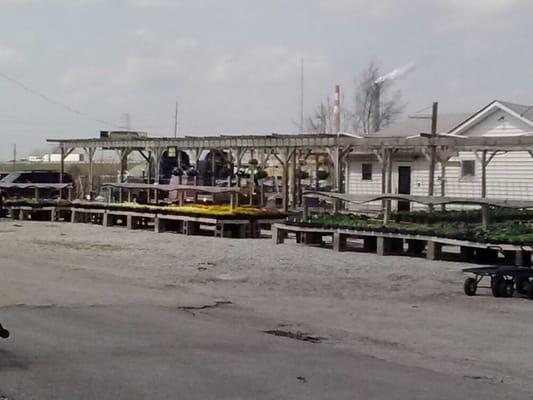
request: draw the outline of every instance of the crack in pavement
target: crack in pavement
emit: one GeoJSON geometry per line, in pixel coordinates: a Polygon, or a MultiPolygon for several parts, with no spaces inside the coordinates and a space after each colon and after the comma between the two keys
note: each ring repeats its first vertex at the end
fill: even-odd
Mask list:
{"type": "Polygon", "coordinates": [[[276,336],[283,337],[306,342],[315,343],[313,344],[320,343],[327,338],[323,337],[315,336],[308,335],[300,331],[294,332],[282,330],[265,330],[264,333],[276,336]]]}
{"type": "Polygon", "coordinates": [[[217,301],[213,304],[206,304],[198,306],[178,306],[177,309],[183,311],[189,312],[194,315],[196,315],[193,311],[198,311],[215,308],[226,305],[231,305],[234,303],[230,301],[217,301]]]}

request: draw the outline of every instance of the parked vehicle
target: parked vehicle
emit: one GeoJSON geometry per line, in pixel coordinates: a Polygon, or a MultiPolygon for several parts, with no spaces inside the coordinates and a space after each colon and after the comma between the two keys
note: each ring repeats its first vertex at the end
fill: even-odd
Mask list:
{"type": "MultiPolygon", "coordinates": [[[[33,183],[42,184],[61,184],[60,173],[52,170],[29,170],[27,171],[16,171],[10,173],[0,180],[0,184],[29,184],[33,183]]],[[[32,188],[26,189],[3,187],[2,191],[5,197],[15,198],[34,197],[35,192],[32,188]]],[[[57,198],[61,196],[57,189],[49,189],[47,190],[40,190],[40,198],[57,198]]],[[[73,177],[67,173],[63,173],[62,183],[73,184],[75,193],[75,183],[73,177]]]]}

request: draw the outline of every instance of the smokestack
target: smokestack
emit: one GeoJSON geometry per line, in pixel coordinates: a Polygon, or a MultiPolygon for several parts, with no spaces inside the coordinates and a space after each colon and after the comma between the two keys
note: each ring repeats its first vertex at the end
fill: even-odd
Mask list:
{"type": "Polygon", "coordinates": [[[341,129],[340,128],[340,86],[336,84],[335,90],[334,111],[333,109],[334,117],[334,133],[339,134],[341,129]]]}
{"type": "Polygon", "coordinates": [[[376,81],[373,85],[373,94],[372,92],[373,100],[371,113],[372,119],[372,131],[375,133],[380,131],[381,115],[380,101],[381,91],[381,82],[376,81]]]}

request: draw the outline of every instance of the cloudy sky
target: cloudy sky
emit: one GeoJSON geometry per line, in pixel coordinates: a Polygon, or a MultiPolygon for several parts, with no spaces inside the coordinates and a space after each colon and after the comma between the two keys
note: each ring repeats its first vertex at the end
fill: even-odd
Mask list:
{"type": "Polygon", "coordinates": [[[189,135],[210,135],[228,133],[295,131],[299,114],[300,58],[305,58],[305,109],[307,114],[340,83],[345,93],[345,106],[349,108],[354,78],[372,59],[379,62],[384,72],[414,61],[418,67],[398,83],[408,104],[407,112],[414,112],[438,100],[442,112],[473,111],[496,98],[533,105],[533,54],[531,50],[533,3],[529,0],[144,0],[0,0],[0,160],[9,158],[15,142],[21,156],[43,148],[45,138],[95,137],[101,129],[111,129],[124,124],[126,112],[130,114],[132,128],[148,131],[157,136],[172,135],[175,100],[180,102],[180,132],[189,135]]]}

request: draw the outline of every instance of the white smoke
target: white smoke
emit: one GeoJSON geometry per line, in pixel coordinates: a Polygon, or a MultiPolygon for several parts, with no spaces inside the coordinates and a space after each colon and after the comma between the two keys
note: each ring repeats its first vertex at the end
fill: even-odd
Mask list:
{"type": "Polygon", "coordinates": [[[395,80],[400,78],[406,75],[414,69],[416,65],[416,63],[412,62],[409,63],[404,65],[378,78],[373,82],[376,84],[381,84],[387,81],[395,80]]]}

